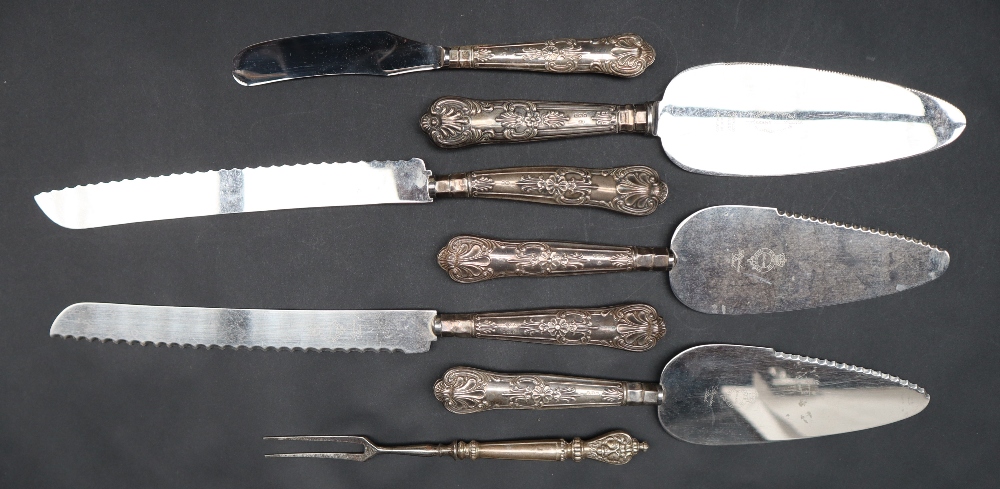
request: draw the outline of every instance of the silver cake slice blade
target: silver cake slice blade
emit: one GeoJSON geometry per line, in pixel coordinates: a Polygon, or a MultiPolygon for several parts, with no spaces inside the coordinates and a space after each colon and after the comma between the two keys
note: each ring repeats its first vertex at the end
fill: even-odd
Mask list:
{"type": "Polygon", "coordinates": [[[839,304],[887,295],[915,287],[938,278],[948,267],[950,258],[947,252],[926,243],[888,232],[829,222],[814,218],[783,213],[773,208],[746,206],[718,206],[704,209],[691,215],[677,227],[670,246],[677,262],[669,273],[671,288],[679,300],[692,309],[712,314],[748,314],[795,310],[839,304]]]}
{"type": "Polygon", "coordinates": [[[661,381],[665,394],[664,401],[658,408],[660,423],[672,436],[687,442],[709,445],[739,445],[825,436],[877,427],[905,419],[922,411],[929,404],[929,395],[917,385],[882,372],[831,361],[777,352],[769,348],[732,345],[704,345],[688,349],[672,359],[663,370],[661,381]]]}
{"type": "Polygon", "coordinates": [[[385,350],[412,353],[426,352],[437,338],[432,329],[437,311],[429,310],[276,310],[179,307],[91,303],[79,303],[66,308],[55,320],[50,331],[50,335],[102,341],[129,342],[187,346],[294,349],[326,351],[345,350],[385,350]]]}

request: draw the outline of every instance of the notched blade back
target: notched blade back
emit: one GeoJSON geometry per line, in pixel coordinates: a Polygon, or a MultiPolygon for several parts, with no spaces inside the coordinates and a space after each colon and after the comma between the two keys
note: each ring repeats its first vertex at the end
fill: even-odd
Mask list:
{"type": "Polygon", "coordinates": [[[104,341],[119,341],[170,345],[211,347],[296,349],[328,351],[337,350],[384,350],[417,353],[428,351],[432,341],[437,340],[431,329],[437,312],[424,310],[276,310],[204,308],[91,303],[79,303],[64,309],[52,324],[50,335],[104,341]]]}
{"type": "Polygon", "coordinates": [[[434,69],[442,66],[444,53],[441,47],[417,42],[386,31],[363,31],[307,35],[273,40],[249,46],[235,56],[233,74],[237,82],[249,86],[293,79],[328,75],[359,74],[387,76],[409,72],[434,69]]]}
{"type": "Polygon", "coordinates": [[[670,284],[677,298],[686,305],[701,312],[716,314],[747,314],[786,311],[839,304],[886,295],[912,288],[937,278],[948,268],[949,260],[948,252],[923,242],[886,232],[827,222],[819,219],[782,213],[773,208],[742,206],[717,206],[696,212],[679,225],[670,244],[677,263],[670,272],[670,284]]]}
{"type": "Polygon", "coordinates": [[[731,345],[704,345],[687,350],[670,361],[664,369],[661,378],[665,393],[665,401],[659,408],[660,423],[672,435],[687,442],[709,445],[738,445],[824,436],[871,428],[895,422],[917,414],[929,404],[929,395],[915,384],[880,372],[826,360],[782,353],[766,348],[731,345]]]}
{"type": "Polygon", "coordinates": [[[959,109],[942,99],[894,84],[845,74],[799,67],[746,63],[721,63],[695,67],[678,74],[669,84],[659,105],[657,132],[669,157],[682,168],[699,173],[741,176],[767,176],[809,173],[880,163],[916,155],[939,148],[956,139],[965,128],[966,118],[959,109]]]}

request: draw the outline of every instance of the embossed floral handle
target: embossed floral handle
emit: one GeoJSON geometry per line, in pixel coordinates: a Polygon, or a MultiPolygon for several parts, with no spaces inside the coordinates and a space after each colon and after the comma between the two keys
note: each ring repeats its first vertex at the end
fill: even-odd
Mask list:
{"type": "Polygon", "coordinates": [[[443,447],[443,451],[457,460],[464,459],[495,459],[533,461],[559,461],[572,460],[576,462],[588,459],[615,465],[627,464],[637,453],[648,450],[648,444],[634,438],[626,432],[621,430],[611,432],[585,442],[578,437],[568,441],[562,439],[546,440],[526,440],[502,442],[456,442],[449,446],[443,447]]]}
{"type": "Polygon", "coordinates": [[[641,216],[651,214],[667,197],[667,187],[660,179],[656,171],[646,166],[630,166],[605,169],[591,169],[568,167],[522,167],[487,170],[447,175],[437,179],[432,183],[433,196],[471,197],[516,200],[559,205],[598,207],[632,215],[641,216]]]}
{"type": "Polygon", "coordinates": [[[644,351],[653,347],[665,334],[665,323],[653,307],[645,304],[630,304],[601,308],[557,309],[495,313],[467,314],[440,314],[435,325],[436,333],[442,336],[485,338],[560,345],[597,345],[631,351],[644,351]]]}
{"type": "Polygon", "coordinates": [[[437,99],[421,118],[420,125],[436,145],[443,148],[456,148],[479,144],[527,142],[551,139],[632,132],[653,135],[655,130],[656,102],[633,105],[625,105],[519,100],[480,100],[450,96],[437,99]]]}
{"type": "Polygon", "coordinates": [[[525,43],[488,45],[472,45],[447,48],[447,68],[503,69],[552,72],[557,73],[600,73],[623,77],[633,77],[642,73],[655,59],[655,50],[637,35],[630,33],[595,39],[575,39],[567,38],[525,43]]]}
{"type": "Polygon", "coordinates": [[[454,367],[445,372],[444,376],[434,384],[434,395],[448,410],[459,415],[497,409],[553,409],[639,405],[657,405],[662,402],[663,392],[659,384],[527,373],[503,374],[466,367],[454,367]]]}
{"type": "Polygon", "coordinates": [[[438,265],[446,271],[453,280],[463,283],[472,283],[501,277],[572,275],[641,270],[670,270],[674,261],[672,253],[666,248],[646,248],[558,242],[528,241],[503,241],[473,236],[456,236],[437,255],[438,265]]]}

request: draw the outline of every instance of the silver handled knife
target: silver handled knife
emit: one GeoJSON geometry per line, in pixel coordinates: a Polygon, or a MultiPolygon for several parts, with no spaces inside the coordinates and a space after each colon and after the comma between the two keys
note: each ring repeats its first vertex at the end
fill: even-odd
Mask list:
{"type": "Polygon", "coordinates": [[[834,305],[896,293],[936,279],[948,268],[950,257],[946,251],[915,239],[875,229],[842,224],[780,211],[773,208],[728,205],[706,208],[691,215],[676,228],[669,249],[536,241],[503,241],[473,236],[455,236],[440,252],[436,260],[455,282],[472,283],[501,277],[570,275],[641,270],[669,270],[670,285],[678,299],[693,310],[715,314],[743,314],[776,312],[834,305]]]}
{"type": "Polygon", "coordinates": [[[901,159],[937,149],[955,140],[963,131],[967,120],[960,110],[940,98],[890,83],[833,72],[798,67],[747,63],[724,63],[699,66],[685,70],[671,80],[660,101],[631,105],[599,104],[514,100],[477,100],[461,97],[445,97],[435,101],[419,123],[436,145],[447,149],[477,144],[533,141],[581,136],[633,132],[658,136],[668,157],[686,171],[716,175],[747,176],[770,176],[808,173],[847,168],[901,159]]]}
{"type": "Polygon", "coordinates": [[[469,45],[449,48],[417,42],[386,31],[364,31],[306,35],[263,42],[246,47],[234,57],[233,76],[238,83],[248,86],[316,76],[355,74],[388,76],[444,68],[498,69],[560,73],[597,73],[623,77],[633,77],[642,73],[656,58],[652,47],[635,34],[623,34],[594,39],[579,39],[563,38],[544,41],[507,44],[469,45]]]}
{"type": "Polygon", "coordinates": [[[495,373],[467,367],[450,368],[434,386],[435,395],[449,411],[461,414],[497,409],[550,409],[639,405],[657,405],[660,424],[670,435],[687,442],[706,445],[738,445],[807,438],[858,431],[903,420],[922,411],[929,402],[929,395],[917,385],[885,373],[836,362],[778,352],[769,348],[719,344],[709,344],[688,349],[671,359],[664,368],[659,383],[631,382],[528,373],[495,373]]]}
{"type": "Polygon", "coordinates": [[[212,347],[297,349],[326,351],[383,350],[416,353],[426,352],[438,337],[485,338],[558,345],[594,345],[633,351],[648,351],[665,333],[665,324],[654,308],[645,304],[632,304],[595,308],[581,308],[469,314],[440,314],[432,310],[272,310],[181,307],[94,303],[78,303],[65,308],[56,319],[49,332],[53,336],[105,341],[212,347]]]}
{"type": "Polygon", "coordinates": [[[46,192],[35,196],[36,202],[51,220],[67,228],[80,229],[147,221],[235,213],[332,206],[433,202],[434,197],[471,197],[516,200],[548,204],[597,207],[632,215],[649,215],[667,198],[667,188],[653,169],[641,166],[594,169],[567,167],[528,167],[485,170],[434,177],[420,158],[407,160],[293,165],[188,173],[87,185],[46,192]]]}

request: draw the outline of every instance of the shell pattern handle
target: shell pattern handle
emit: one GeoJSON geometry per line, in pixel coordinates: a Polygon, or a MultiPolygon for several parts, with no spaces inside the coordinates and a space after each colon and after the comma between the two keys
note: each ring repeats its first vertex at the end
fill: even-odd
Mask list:
{"type": "Polygon", "coordinates": [[[473,413],[496,409],[553,409],[639,405],[656,405],[662,402],[663,392],[658,384],[527,373],[515,374],[503,374],[466,367],[455,367],[448,370],[434,385],[434,395],[449,411],[459,414],[473,413]]]}
{"type": "Polygon", "coordinates": [[[475,314],[439,314],[435,328],[440,336],[485,338],[560,345],[597,345],[631,351],[644,351],[653,347],[665,334],[665,323],[653,307],[645,304],[630,304],[610,307],[596,308],[562,309],[475,314]]]}
{"type": "Polygon", "coordinates": [[[420,125],[436,145],[443,148],[455,148],[479,144],[537,141],[541,140],[629,132],[655,135],[655,118],[657,111],[657,102],[632,105],[623,105],[521,100],[480,100],[450,96],[437,99],[421,118],[420,125]]]}
{"type": "Polygon", "coordinates": [[[527,241],[503,241],[473,236],[456,236],[437,255],[438,264],[457,282],[470,283],[508,276],[539,276],[572,275],[640,270],[669,270],[674,261],[672,253],[666,248],[645,248],[557,242],[527,241]]]}
{"type": "Polygon", "coordinates": [[[584,459],[590,459],[614,465],[622,465],[629,462],[640,451],[645,451],[649,448],[647,442],[641,442],[625,432],[620,430],[611,432],[590,440],[584,441],[578,438],[568,441],[562,439],[485,442],[470,441],[466,442],[458,441],[444,448],[445,452],[457,460],[496,459],[532,461],[560,461],[571,460],[578,462],[584,459]]]}
{"type": "Polygon", "coordinates": [[[447,54],[445,66],[449,68],[498,69],[537,71],[560,73],[600,73],[622,77],[638,77],[655,59],[655,50],[636,34],[622,34],[596,39],[554,39],[541,42],[489,45],[474,45],[445,48],[447,54]]]}
{"type": "Polygon", "coordinates": [[[486,170],[447,175],[437,179],[430,185],[434,196],[472,197],[516,200],[559,205],[599,207],[631,215],[642,216],[651,214],[667,197],[667,186],[660,179],[656,171],[646,166],[629,166],[604,169],[591,169],[568,167],[523,167],[486,170]]]}

